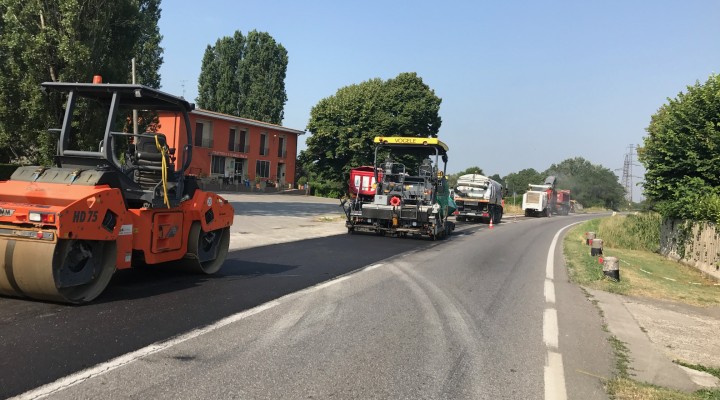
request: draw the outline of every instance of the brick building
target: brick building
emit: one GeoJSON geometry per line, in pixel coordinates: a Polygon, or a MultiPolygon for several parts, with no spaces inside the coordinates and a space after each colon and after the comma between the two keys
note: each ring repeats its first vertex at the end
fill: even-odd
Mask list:
{"type": "MultiPolygon", "coordinates": [[[[280,187],[286,187],[294,185],[298,137],[303,131],[263,122],[200,109],[196,109],[189,114],[193,131],[193,145],[191,165],[187,173],[199,176],[207,182],[222,182],[223,178],[241,184],[270,181],[280,187]]],[[[173,113],[159,113],[160,132],[166,135],[169,146],[177,149],[177,166],[182,163],[180,150],[185,146],[186,137],[185,126],[180,116],[173,113]]]]}

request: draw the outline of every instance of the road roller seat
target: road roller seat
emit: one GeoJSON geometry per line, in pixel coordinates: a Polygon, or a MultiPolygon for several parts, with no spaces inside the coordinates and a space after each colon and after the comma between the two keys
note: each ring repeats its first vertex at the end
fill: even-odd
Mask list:
{"type": "MultiPolygon", "coordinates": [[[[162,171],[163,165],[161,152],[157,147],[155,136],[157,135],[157,140],[161,146],[167,147],[166,138],[164,134],[147,133],[136,137],[133,162],[135,162],[134,179],[143,190],[154,190],[162,181],[162,171]]],[[[168,182],[176,182],[174,163],[174,149],[169,149],[165,156],[166,160],[168,182]]]]}

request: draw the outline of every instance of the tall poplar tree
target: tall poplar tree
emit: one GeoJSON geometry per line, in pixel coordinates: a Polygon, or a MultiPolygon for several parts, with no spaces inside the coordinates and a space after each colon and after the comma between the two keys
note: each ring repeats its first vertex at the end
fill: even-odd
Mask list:
{"type": "Polygon", "coordinates": [[[214,111],[276,124],[281,124],[284,113],[284,106],[287,100],[285,81],[288,59],[287,50],[267,33],[254,30],[244,37],[240,31],[236,31],[232,37],[224,37],[217,40],[214,46],[208,45],[203,58],[199,80],[198,97],[196,101],[199,107],[214,111]]]}
{"type": "MultiPolygon", "coordinates": [[[[105,82],[129,83],[132,57],[137,57],[139,82],[158,88],[160,81],[158,70],[162,62],[159,31],[156,24],[160,16],[159,0],[118,0],[110,2],[99,0],[57,0],[53,1],[33,0],[0,0],[0,75],[0,154],[17,161],[34,163],[50,161],[57,140],[46,132],[49,127],[57,127],[65,101],[57,96],[42,95],[39,84],[45,81],[92,82],[92,75],[102,75],[105,82]]],[[[79,145],[85,147],[98,145],[94,137],[79,145]]]]}

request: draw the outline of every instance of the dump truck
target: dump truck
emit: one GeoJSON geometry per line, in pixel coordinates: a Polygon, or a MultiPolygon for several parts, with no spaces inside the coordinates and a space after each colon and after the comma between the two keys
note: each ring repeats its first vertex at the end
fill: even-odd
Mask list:
{"type": "MultiPolygon", "coordinates": [[[[380,235],[428,237],[432,239],[444,238],[451,234],[455,226],[448,218],[455,210],[455,204],[450,197],[448,184],[445,176],[448,146],[436,138],[406,137],[375,137],[374,165],[369,169],[373,175],[372,195],[351,197],[340,201],[346,216],[347,233],[370,232],[380,235]],[[409,170],[404,163],[392,160],[408,154],[424,156],[417,170],[409,170]],[[387,157],[382,161],[382,154],[387,157]]],[[[351,193],[357,186],[355,180],[351,179],[351,193]]],[[[360,188],[365,189],[361,183],[360,188]]]]}
{"type": "Polygon", "coordinates": [[[462,221],[473,220],[496,224],[500,223],[503,215],[503,204],[502,200],[503,192],[502,186],[497,182],[488,177],[478,174],[467,174],[459,177],[454,191],[455,195],[454,200],[457,206],[456,217],[457,221],[462,221]]]}
{"type": "Polygon", "coordinates": [[[116,270],[148,265],[166,265],[211,275],[220,269],[227,255],[234,212],[229,202],[219,195],[201,190],[195,177],[186,175],[192,156],[192,146],[186,145],[176,157],[176,149],[168,147],[166,135],[187,135],[187,143],[193,143],[189,112],[195,107],[184,99],[142,85],[89,83],[44,82],[40,85],[43,91],[66,104],[61,127],[49,131],[58,138],[54,166],[20,166],[7,181],[0,182],[0,295],[78,304],[90,302],[102,293],[116,270]],[[128,121],[132,121],[133,109],[148,115],[161,111],[176,112],[184,123],[162,132],[128,133],[128,121]],[[90,132],[82,138],[80,132],[90,132]]]}
{"type": "Polygon", "coordinates": [[[567,215],[571,212],[572,208],[571,201],[570,190],[558,190],[556,198],[555,208],[554,212],[559,215],[567,215]]]}

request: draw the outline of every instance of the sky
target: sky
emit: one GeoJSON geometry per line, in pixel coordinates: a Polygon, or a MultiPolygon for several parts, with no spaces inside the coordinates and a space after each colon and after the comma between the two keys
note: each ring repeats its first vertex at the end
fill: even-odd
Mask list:
{"type": "MultiPolygon", "coordinates": [[[[695,82],[705,82],[712,73],[720,73],[720,0],[608,0],[484,1],[367,0],[363,1],[221,0],[164,0],[160,27],[165,60],[161,69],[162,89],[195,102],[202,58],[206,47],[222,37],[254,30],[267,32],[287,49],[289,60],[285,82],[287,95],[282,126],[305,130],[312,107],[341,88],[375,78],[390,79],[403,72],[416,72],[442,101],[440,111],[442,122],[438,137],[449,146],[448,174],[478,165],[488,175],[505,175],[531,167],[540,172],[569,158],[580,157],[614,171],[621,179],[625,157],[631,147],[641,144],[651,117],[659,108],[695,82]]],[[[633,185],[642,180],[644,170],[634,155],[633,185]]],[[[299,150],[304,149],[309,132],[299,138],[299,150]]],[[[634,201],[641,198],[641,187],[633,188],[634,201]]]]}

